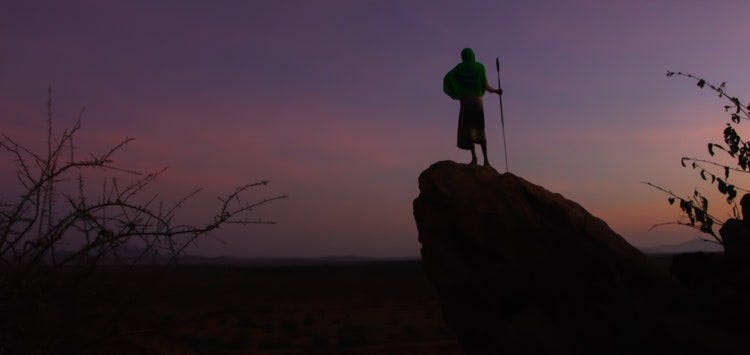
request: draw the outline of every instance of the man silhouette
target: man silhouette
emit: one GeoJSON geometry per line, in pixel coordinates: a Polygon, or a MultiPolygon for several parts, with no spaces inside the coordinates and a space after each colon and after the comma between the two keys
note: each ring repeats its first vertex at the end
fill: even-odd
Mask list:
{"type": "Polygon", "coordinates": [[[462,61],[444,76],[443,91],[454,100],[460,100],[460,108],[457,141],[457,148],[471,151],[472,159],[470,164],[475,165],[477,161],[475,150],[475,144],[481,144],[485,168],[490,166],[487,156],[486,139],[484,128],[484,116],[482,98],[485,90],[502,96],[502,90],[493,88],[488,85],[484,65],[476,61],[474,51],[469,48],[464,48],[461,52],[462,61]]]}
{"type": "Polygon", "coordinates": [[[733,261],[746,263],[750,263],[750,193],[743,196],[740,202],[743,218],[742,220],[732,218],[727,220],[720,229],[719,232],[723,240],[726,258],[733,261]]]}

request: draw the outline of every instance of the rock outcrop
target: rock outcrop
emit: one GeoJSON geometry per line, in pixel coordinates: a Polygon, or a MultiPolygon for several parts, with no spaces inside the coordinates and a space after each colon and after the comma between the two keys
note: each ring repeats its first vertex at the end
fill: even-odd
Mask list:
{"type": "Polygon", "coordinates": [[[593,354],[691,351],[716,349],[704,343],[705,334],[721,338],[719,334],[696,324],[688,313],[691,308],[685,289],[664,270],[656,266],[644,255],[609,228],[607,224],[574,202],[509,173],[501,174],[490,168],[442,161],[431,166],[419,176],[420,195],[413,202],[414,215],[418,229],[424,270],[440,294],[446,319],[469,354],[529,353],[586,353],[593,354]]]}

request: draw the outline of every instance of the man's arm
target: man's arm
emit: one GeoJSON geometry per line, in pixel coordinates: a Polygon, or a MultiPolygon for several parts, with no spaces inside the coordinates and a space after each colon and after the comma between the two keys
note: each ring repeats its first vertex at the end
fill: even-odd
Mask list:
{"type": "Polygon", "coordinates": [[[495,89],[492,87],[486,82],[485,83],[485,90],[492,93],[496,93],[500,95],[502,95],[502,89],[495,89]]]}

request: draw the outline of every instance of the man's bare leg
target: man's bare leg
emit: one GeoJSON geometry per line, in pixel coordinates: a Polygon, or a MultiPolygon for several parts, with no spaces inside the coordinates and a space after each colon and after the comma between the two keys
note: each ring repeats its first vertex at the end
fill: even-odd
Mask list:
{"type": "Polygon", "coordinates": [[[484,165],[485,167],[489,167],[491,166],[488,160],[486,142],[482,142],[484,143],[481,143],[481,147],[483,155],[484,161],[484,165]]]}
{"type": "Polygon", "coordinates": [[[476,165],[477,163],[477,159],[476,155],[475,148],[474,144],[472,142],[470,152],[471,150],[472,159],[470,163],[472,165],[476,165]]]}

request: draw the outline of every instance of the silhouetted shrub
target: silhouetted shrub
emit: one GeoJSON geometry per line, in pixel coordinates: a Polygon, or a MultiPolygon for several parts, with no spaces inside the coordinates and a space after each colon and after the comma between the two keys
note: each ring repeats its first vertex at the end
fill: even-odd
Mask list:
{"type": "MultiPolygon", "coordinates": [[[[174,222],[176,212],[202,189],[196,189],[170,205],[153,196],[143,196],[144,188],[152,184],[166,169],[146,174],[120,167],[114,163],[114,155],[134,140],[128,137],[100,154],[79,155],[74,144],[74,137],[81,127],[80,121],[83,111],[72,128],[57,136],[53,135],[52,92],[50,87],[47,113],[46,152],[38,153],[4,134],[0,135],[0,150],[11,154],[17,168],[16,176],[21,188],[21,195],[12,200],[0,200],[0,353],[49,353],[63,351],[60,344],[70,344],[69,351],[84,352],[86,343],[96,342],[92,335],[75,331],[83,320],[67,319],[54,321],[55,316],[72,313],[65,299],[76,300],[75,290],[101,261],[134,264],[158,254],[168,263],[173,263],[180,254],[198,238],[227,224],[264,224],[273,222],[250,218],[249,213],[256,208],[287,196],[281,195],[255,201],[245,201],[242,196],[255,188],[267,186],[267,181],[245,184],[219,199],[220,203],[215,215],[203,223],[179,224],[174,222]],[[91,196],[86,174],[92,171],[111,173],[99,190],[101,195],[91,196]],[[122,256],[122,249],[138,247],[136,255],[122,256]],[[122,182],[123,176],[134,179],[126,184],[122,182]],[[60,277],[64,270],[65,278],[60,277]]],[[[115,337],[121,330],[114,326],[112,330],[103,330],[103,337],[115,337]]]]}
{"type": "MultiPolygon", "coordinates": [[[[739,191],[749,191],[729,181],[731,176],[738,173],[750,173],[750,141],[744,141],[735,128],[744,120],[750,119],[749,113],[750,105],[746,105],[739,99],[727,93],[726,88],[726,82],[716,85],[694,75],[681,72],[667,71],[666,77],[682,77],[694,80],[699,88],[707,88],[716,93],[719,97],[727,102],[723,108],[729,119],[722,130],[723,143],[708,142],[707,147],[708,154],[713,157],[719,154],[730,159],[731,163],[685,156],[681,157],[681,165],[697,172],[700,179],[714,186],[724,197],[726,203],[732,205],[734,218],[738,218],[739,214],[735,201],[739,191]]],[[[659,190],[668,195],[667,203],[679,207],[683,217],[678,221],[658,224],[654,227],[670,224],[675,224],[690,227],[710,236],[710,239],[704,238],[707,242],[713,242],[724,245],[724,241],[715,231],[715,227],[725,222],[709,212],[709,199],[696,188],[690,196],[681,196],[667,188],[648,182],[644,183],[659,190]]]]}

